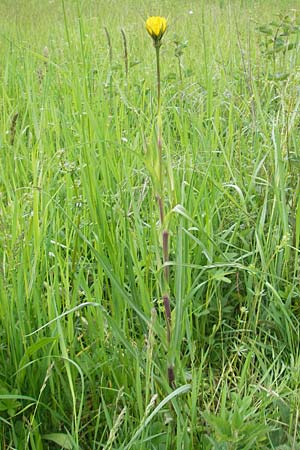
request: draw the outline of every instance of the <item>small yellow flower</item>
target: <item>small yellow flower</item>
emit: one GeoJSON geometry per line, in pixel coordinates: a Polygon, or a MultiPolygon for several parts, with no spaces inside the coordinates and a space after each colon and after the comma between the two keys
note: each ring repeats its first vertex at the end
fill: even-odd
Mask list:
{"type": "Polygon", "coordinates": [[[158,16],[152,16],[147,19],[146,24],[146,28],[148,32],[155,42],[156,42],[160,41],[166,30],[167,26],[167,22],[166,18],[158,16]]]}

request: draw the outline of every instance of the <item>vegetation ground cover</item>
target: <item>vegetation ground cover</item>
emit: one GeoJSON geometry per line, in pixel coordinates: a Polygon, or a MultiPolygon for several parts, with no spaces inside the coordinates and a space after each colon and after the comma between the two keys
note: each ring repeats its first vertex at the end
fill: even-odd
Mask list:
{"type": "Polygon", "coordinates": [[[202,449],[299,449],[300,365],[299,342],[299,290],[300,188],[299,184],[300,104],[300,20],[297,1],[242,0],[178,1],[14,0],[0,1],[1,44],[0,49],[1,108],[0,133],[0,335],[0,449],[79,449],[85,450],[202,449]],[[165,188],[163,192],[170,236],[170,292],[172,312],[172,357],[174,361],[175,385],[170,387],[166,369],[168,349],[161,286],[163,269],[162,246],[154,176],[157,162],[156,127],[157,102],[155,52],[144,22],[150,14],[167,17],[168,27],[161,50],[162,129],[165,188]]]}

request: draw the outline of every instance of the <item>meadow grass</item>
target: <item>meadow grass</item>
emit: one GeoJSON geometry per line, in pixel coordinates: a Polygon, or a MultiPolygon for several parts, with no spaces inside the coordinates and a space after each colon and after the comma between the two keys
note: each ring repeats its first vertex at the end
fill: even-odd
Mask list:
{"type": "Polygon", "coordinates": [[[299,76],[300,22],[295,13],[296,1],[225,1],[140,1],[2,0],[0,4],[1,41],[0,200],[0,319],[1,323],[0,382],[0,449],[144,450],[153,449],[284,450],[300,448],[299,259],[300,220],[299,151],[299,76]],[[164,198],[170,235],[170,288],[173,323],[171,349],[175,370],[175,386],[170,388],[166,368],[168,350],[161,287],[163,269],[161,237],[155,187],[156,147],[156,82],[155,51],[143,24],[148,15],[160,15],[169,19],[161,50],[163,153],[165,185],[164,198]],[[283,46],[276,40],[284,30],[283,46]],[[289,19],[292,28],[282,26],[289,19]]]}

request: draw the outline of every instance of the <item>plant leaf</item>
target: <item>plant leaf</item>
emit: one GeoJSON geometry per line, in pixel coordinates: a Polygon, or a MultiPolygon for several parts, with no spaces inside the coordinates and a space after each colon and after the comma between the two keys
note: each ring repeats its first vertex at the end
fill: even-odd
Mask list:
{"type": "Polygon", "coordinates": [[[42,436],[43,439],[52,441],[53,442],[59,445],[63,448],[68,450],[72,450],[73,446],[68,435],[63,433],[49,433],[51,434],[46,434],[42,436]]]}

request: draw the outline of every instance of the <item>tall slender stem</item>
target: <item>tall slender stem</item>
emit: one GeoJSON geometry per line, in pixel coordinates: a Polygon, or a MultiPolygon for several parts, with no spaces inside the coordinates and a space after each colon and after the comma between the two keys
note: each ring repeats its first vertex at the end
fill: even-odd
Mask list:
{"type": "MultiPolygon", "coordinates": [[[[160,221],[162,229],[163,260],[164,265],[169,262],[169,232],[165,228],[164,199],[163,201],[164,193],[163,162],[162,145],[162,127],[161,104],[161,88],[160,65],[160,49],[161,43],[159,39],[154,44],[156,52],[157,80],[157,137],[158,163],[159,191],[157,195],[157,199],[159,207],[160,217],[160,221]]],[[[166,335],[168,350],[170,350],[171,342],[171,307],[169,290],[169,267],[165,265],[163,273],[163,281],[162,285],[163,289],[163,301],[166,324],[166,335]]],[[[169,361],[167,369],[169,385],[173,388],[175,387],[175,375],[173,366],[169,361]]]]}
{"type": "Polygon", "coordinates": [[[161,111],[161,91],[160,72],[160,43],[156,43],[155,46],[156,54],[157,72],[157,94],[158,116],[160,115],[161,111]]]}
{"type": "Polygon", "coordinates": [[[162,168],[163,164],[162,163],[162,128],[161,105],[161,88],[160,65],[160,42],[157,42],[155,46],[156,53],[157,73],[157,144],[158,148],[159,168],[159,174],[160,194],[162,197],[163,193],[162,168]]]}

